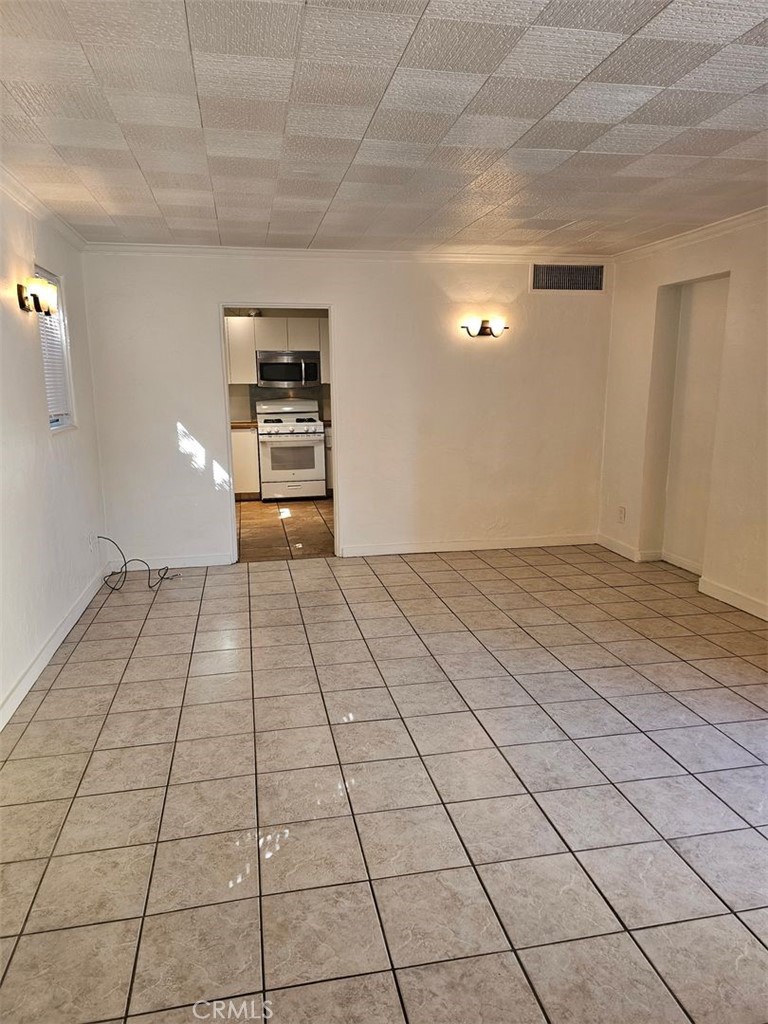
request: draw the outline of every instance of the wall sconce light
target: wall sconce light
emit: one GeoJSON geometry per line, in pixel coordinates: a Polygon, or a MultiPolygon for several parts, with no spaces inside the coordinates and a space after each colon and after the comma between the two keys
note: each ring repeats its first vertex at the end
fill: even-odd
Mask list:
{"type": "Polygon", "coordinates": [[[17,294],[20,307],[23,311],[41,313],[45,315],[56,315],[58,308],[58,290],[56,285],[44,278],[38,277],[32,277],[27,279],[25,284],[17,284],[17,294]]]}
{"type": "Polygon", "coordinates": [[[470,337],[490,337],[499,338],[504,331],[509,329],[500,318],[492,321],[488,319],[481,319],[479,326],[475,324],[470,325],[464,324],[462,327],[470,337]]]}

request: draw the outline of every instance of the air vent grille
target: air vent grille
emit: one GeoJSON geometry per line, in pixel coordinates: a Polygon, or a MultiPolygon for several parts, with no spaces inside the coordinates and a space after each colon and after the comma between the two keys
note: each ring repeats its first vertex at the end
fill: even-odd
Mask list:
{"type": "Polygon", "coordinates": [[[604,267],[600,265],[533,265],[532,290],[602,291],[603,287],[603,275],[604,267]]]}

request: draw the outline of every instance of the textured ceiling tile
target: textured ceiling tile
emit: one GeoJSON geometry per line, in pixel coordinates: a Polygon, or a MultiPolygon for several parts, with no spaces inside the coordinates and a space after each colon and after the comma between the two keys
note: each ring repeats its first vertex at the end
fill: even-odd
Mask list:
{"type": "Polygon", "coordinates": [[[288,101],[294,66],[293,60],[215,53],[195,53],[194,68],[199,92],[201,96],[224,98],[234,95],[241,99],[288,101]]]}
{"type": "Polygon", "coordinates": [[[571,158],[552,170],[551,174],[562,177],[587,177],[594,183],[599,182],[601,178],[615,173],[636,160],[633,155],[618,154],[588,153],[575,153],[571,158]]]}
{"type": "Polygon", "coordinates": [[[198,51],[279,58],[291,58],[297,56],[301,11],[299,5],[284,3],[261,3],[248,0],[193,0],[187,4],[190,37],[193,51],[198,51]]]}
{"type": "Polygon", "coordinates": [[[551,0],[539,17],[538,22],[542,25],[575,28],[583,30],[598,30],[623,33],[627,35],[636,31],[669,2],[669,0],[551,0]]]}
{"type": "Polygon", "coordinates": [[[271,134],[256,132],[238,131],[227,129],[216,129],[206,128],[204,132],[205,145],[209,155],[248,157],[262,159],[278,159],[281,154],[283,143],[283,138],[281,134],[271,134]]]}
{"type": "Polygon", "coordinates": [[[204,137],[202,129],[198,127],[173,127],[139,124],[121,124],[122,133],[127,143],[133,147],[185,151],[201,151],[204,147],[204,137]]]}
{"type": "Polygon", "coordinates": [[[628,40],[602,63],[590,76],[590,81],[613,83],[634,83],[646,85],[670,85],[711,56],[717,49],[716,45],[707,43],[634,37],[628,40]]]}
{"type": "Polygon", "coordinates": [[[671,139],[683,130],[678,126],[671,126],[622,123],[615,126],[592,142],[586,149],[591,152],[641,154],[649,153],[671,139]]]}
{"type": "Polygon", "coordinates": [[[188,46],[186,20],[183,0],[131,0],[127,2],[104,2],[100,0],[65,0],[65,8],[78,39],[83,42],[98,38],[102,45],[154,47],[186,50],[188,46]]]}
{"type": "Polygon", "coordinates": [[[275,177],[277,169],[277,161],[271,161],[245,158],[216,156],[208,159],[209,168],[212,175],[218,176],[243,177],[269,179],[275,177]]]}
{"type": "Polygon", "coordinates": [[[195,81],[191,56],[188,50],[178,50],[116,46],[107,46],[85,40],[82,45],[101,87],[118,92],[134,92],[161,94],[195,94],[195,81]]]}
{"type": "Polygon", "coordinates": [[[467,108],[467,113],[522,118],[538,118],[545,114],[570,91],[571,83],[529,79],[516,79],[500,76],[493,76],[488,79],[467,108]]]}
{"type": "Polygon", "coordinates": [[[199,153],[183,151],[140,149],[136,148],[133,152],[137,162],[144,172],[159,171],[189,175],[203,175],[208,173],[207,158],[204,152],[199,153]]]}
{"type": "Polygon", "coordinates": [[[338,138],[358,140],[362,138],[374,112],[374,108],[315,105],[289,106],[286,124],[287,135],[329,136],[338,138]]]}
{"type": "Polygon", "coordinates": [[[44,117],[36,119],[36,124],[44,133],[48,141],[54,145],[79,146],[97,148],[127,149],[126,142],[119,125],[113,121],[101,121],[90,119],[73,119],[44,117]]]}
{"type": "Polygon", "coordinates": [[[425,13],[428,19],[445,19],[482,22],[490,24],[503,24],[526,25],[534,21],[550,0],[431,0],[425,13]]]}
{"type": "Polygon", "coordinates": [[[461,112],[477,93],[485,81],[485,75],[474,75],[409,68],[399,68],[394,73],[382,100],[382,105],[386,108],[400,110],[433,112],[438,113],[461,112]]]}
{"type": "Polygon", "coordinates": [[[269,133],[282,131],[285,121],[287,104],[274,101],[251,101],[238,98],[215,98],[200,96],[200,112],[204,129],[223,129],[264,132],[269,133]]]}
{"type": "Polygon", "coordinates": [[[578,82],[590,72],[623,42],[624,36],[617,33],[582,31],[535,26],[526,32],[497,70],[498,74],[514,77],[533,79],[549,78],[557,80],[578,82]]]}
{"type": "Polygon", "coordinates": [[[503,149],[482,146],[476,147],[464,147],[445,145],[440,145],[431,153],[424,170],[431,168],[445,168],[458,170],[475,176],[482,173],[496,162],[503,155],[503,149]]]}
{"type": "Polygon", "coordinates": [[[674,177],[689,170],[700,162],[701,158],[693,156],[665,155],[650,154],[636,161],[619,171],[619,175],[631,177],[646,177],[650,178],[657,177],[674,177]]]}
{"type": "Polygon", "coordinates": [[[455,117],[451,114],[432,114],[420,112],[385,110],[380,108],[371,122],[367,135],[371,139],[428,143],[436,143],[441,139],[452,125],[455,117]]]}
{"type": "Polygon", "coordinates": [[[620,121],[654,97],[661,90],[657,87],[629,85],[617,85],[587,82],[580,84],[553,109],[547,117],[547,121],[566,121],[615,123],[620,121]]]}
{"type": "Polygon", "coordinates": [[[58,82],[74,85],[95,85],[95,77],[80,44],[47,40],[28,40],[11,37],[0,38],[0,64],[4,77],[11,81],[46,82],[58,82]]]}
{"type": "Polygon", "coordinates": [[[764,0],[677,0],[673,1],[641,30],[640,34],[657,38],[684,40],[705,40],[722,44],[732,41],[764,20],[766,12],[764,0]]]}
{"type": "Polygon", "coordinates": [[[391,68],[369,67],[350,64],[333,64],[301,58],[296,64],[292,93],[293,102],[310,103],[369,106],[374,105],[380,100],[390,79],[391,68]]]}
{"type": "Polygon", "coordinates": [[[502,157],[500,163],[509,170],[534,174],[544,173],[558,166],[569,159],[574,153],[566,149],[547,149],[527,148],[527,139],[524,139],[520,147],[515,147],[502,157]]]}
{"type": "Polygon", "coordinates": [[[473,115],[463,115],[456,122],[442,140],[444,146],[472,147],[497,147],[503,149],[513,145],[533,125],[534,121],[508,118],[473,115]]]}
{"type": "Polygon", "coordinates": [[[377,15],[366,12],[356,12],[311,8],[306,13],[302,35],[301,56],[318,61],[343,64],[351,63],[374,67],[383,65],[394,69],[418,21],[413,17],[377,15]]]}
{"type": "Polygon", "coordinates": [[[753,136],[755,132],[721,129],[695,128],[682,133],[659,148],[658,152],[686,155],[714,156],[733,146],[743,143],[753,136]]]}
{"type": "Polygon", "coordinates": [[[585,147],[611,127],[609,123],[594,122],[590,123],[581,123],[574,121],[541,121],[530,129],[523,137],[519,144],[521,148],[530,149],[571,150],[578,150],[585,147]]]}
{"type": "Polygon", "coordinates": [[[447,71],[491,74],[524,32],[523,26],[502,26],[444,20],[423,19],[416,30],[402,58],[402,66],[407,67],[447,71]]]}
{"type": "Polygon", "coordinates": [[[105,120],[113,120],[114,116],[106,98],[96,88],[88,86],[70,86],[59,83],[35,83],[7,80],[5,84],[8,93],[30,117],[54,117],[105,120]]]}
{"type": "Polygon", "coordinates": [[[764,48],[734,44],[722,49],[699,67],[682,78],[676,84],[677,89],[690,89],[721,92],[730,91],[745,93],[768,84],[768,65],[764,48]]]}
{"type": "Polygon", "coordinates": [[[136,161],[134,155],[128,147],[116,148],[96,148],[85,146],[72,146],[56,145],[57,152],[71,165],[84,169],[91,168],[101,173],[106,168],[134,172],[136,168],[136,161]]]}
{"type": "Polygon", "coordinates": [[[293,0],[293,2],[300,3],[306,2],[309,7],[354,11],[368,10],[373,13],[400,15],[421,15],[429,0],[293,0]]]}
{"type": "Polygon", "coordinates": [[[33,40],[54,40],[68,42],[77,42],[74,30],[61,3],[56,0],[4,0],[0,7],[0,33],[5,36],[33,40]]]}
{"type": "MultiPolygon", "coordinates": [[[[765,161],[768,160],[768,132],[762,132],[755,135],[750,139],[720,154],[724,157],[735,159],[745,159],[765,161]]],[[[765,169],[761,167],[761,173],[765,176],[765,169]]]]}
{"type": "Polygon", "coordinates": [[[357,147],[356,141],[329,137],[292,136],[284,139],[282,156],[286,162],[311,162],[320,164],[325,162],[340,163],[347,163],[354,157],[357,147]]]}
{"type": "Polygon", "coordinates": [[[675,90],[665,90],[628,116],[628,121],[632,123],[643,123],[665,125],[693,126],[731,105],[737,97],[736,93],[712,93],[675,90]]]}
{"type": "Polygon", "coordinates": [[[205,190],[211,187],[211,181],[208,174],[188,174],[172,172],[146,170],[144,175],[148,184],[152,188],[172,188],[205,190]]]}
{"type": "Polygon", "coordinates": [[[432,147],[423,143],[411,143],[403,141],[379,140],[368,136],[362,142],[355,156],[355,164],[369,164],[383,166],[410,167],[416,167],[422,164],[430,154],[432,147]]]}
{"type": "Polygon", "coordinates": [[[306,180],[278,179],[275,192],[275,196],[322,198],[330,200],[336,190],[336,185],[330,182],[306,180]]]}
{"type": "Polygon", "coordinates": [[[118,121],[133,124],[158,125],[166,125],[170,127],[195,127],[200,125],[200,114],[197,101],[194,96],[179,95],[169,96],[156,96],[151,94],[131,93],[118,93],[107,91],[107,96],[113,112],[118,121]]]}
{"type": "MultiPolygon", "coordinates": [[[[194,210],[199,212],[188,215],[203,216],[206,210],[215,216],[215,206],[213,192],[207,192],[200,190],[167,190],[162,189],[154,191],[154,198],[163,212],[167,211],[173,216],[175,211],[189,211],[194,210]]],[[[185,215],[181,213],[177,215],[185,215]]]]}
{"type": "Polygon", "coordinates": [[[758,45],[768,47],[768,20],[765,20],[746,33],[737,40],[740,43],[747,45],[758,45]]]}
{"type": "Polygon", "coordinates": [[[768,97],[761,94],[756,93],[745,97],[726,107],[718,113],[701,122],[700,127],[734,128],[743,129],[759,129],[768,128],[768,97]]]}

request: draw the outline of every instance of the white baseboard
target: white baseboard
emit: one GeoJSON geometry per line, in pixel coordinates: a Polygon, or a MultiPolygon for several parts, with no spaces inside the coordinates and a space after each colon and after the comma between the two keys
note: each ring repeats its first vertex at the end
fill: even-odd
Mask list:
{"type": "Polygon", "coordinates": [[[664,560],[675,566],[679,567],[700,576],[702,571],[702,565],[691,560],[683,556],[668,552],[663,552],[661,556],[664,560]]]}
{"type": "Polygon", "coordinates": [[[616,553],[621,555],[635,562],[656,561],[662,559],[662,553],[657,550],[645,550],[637,548],[624,542],[606,535],[598,535],[596,539],[597,543],[616,553]]]}
{"type": "Polygon", "coordinates": [[[82,591],[70,608],[64,619],[53,631],[38,654],[5,696],[0,705],[0,728],[4,727],[23,699],[32,687],[50,659],[76,623],[103,583],[103,578],[108,570],[105,565],[82,591]]]}
{"type": "Polygon", "coordinates": [[[702,577],[699,582],[699,589],[701,593],[726,603],[764,620],[768,621],[768,603],[755,598],[706,578],[702,577]]]}
{"type": "Polygon", "coordinates": [[[486,538],[449,541],[402,542],[387,544],[362,544],[344,545],[339,551],[340,557],[351,557],[393,554],[407,554],[456,551],[498,550],[506,548],[588,544],[596,543],[595,534],[563,535],[530,536],[493,539],[486,538]]]}

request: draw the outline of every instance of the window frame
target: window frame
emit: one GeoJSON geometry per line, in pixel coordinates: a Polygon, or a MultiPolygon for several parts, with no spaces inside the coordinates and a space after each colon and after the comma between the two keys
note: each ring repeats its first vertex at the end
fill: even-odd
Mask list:
{"type": "Polygon", "coordinates": [[[48,407],[46,363],[43,351],[43,341],[42,328],[46,319],[51,319],[44,314],[38,312],[38,336],[41,347],[41,354],[43,365],[43,381],[48,417],[48,428],[53,435],[77,428],[71,360],[70,342],[62,278],[36,263],[34,275],[44,278],[57,287],[57,311],[55,318],[59,325],[60,343],[64,373],[68,412],[56,422],[48,407]]]}

